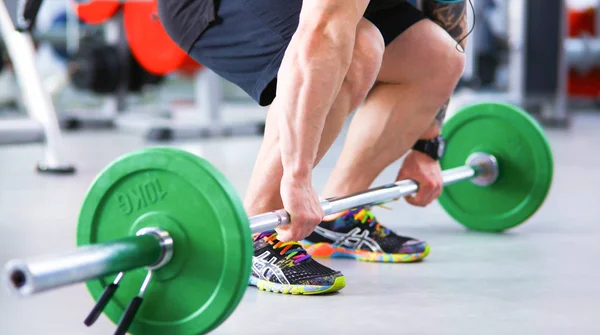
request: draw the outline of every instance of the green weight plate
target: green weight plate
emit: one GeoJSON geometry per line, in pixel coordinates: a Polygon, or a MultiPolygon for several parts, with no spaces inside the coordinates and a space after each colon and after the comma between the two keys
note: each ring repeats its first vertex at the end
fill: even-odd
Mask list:
{"type": "MultiPolygon", "coordinates": [[[[144,300],[130,329],[130,333],[149,335],[204,334],[216,328],[232,313],[239,303],[246,289],[251,270],[252,242],[248,217],[235,190],[220,172],[203,159],[182,150],[166,148],[151,148],[125,155],[104,169],[94,181],[83,203],[77,229],[77,245],[86,245],[114,240],[133,235],[143,227],[159,227],[169,232],[174,241],[173,259],[166,265],[154,271],[152,280],[144,295],[144,300]]],[[[147,272],[146,268],[126,272],[113,298],[104,311],[112,322],[118,323],[131,299],[136,296],[147,272]]],[[[88,281],[87,286],[95,301],[99,299],[105,287],[113,281],[115,276],[88,281]]]]}
{"type": "Polygon", "coordinates": [[[447,142],[446,152],[440,163],[444,170],[464,165],[469,155],[476,152],[483,152],[494,155],[498,161],[499,175],[495,183],[488,186],[479,186],[467,181],[448,186],[443,190],[439,203],[453,218],[471,230],[494,232],[504,231],[525,222],[537,211],[544,201],[550,189],[553,176],[553,158],[551,148],[543,131],[535,119],[517,107],[499,103],[482,103],[469,106],[461,110],[446,122],[443,128],[443,135],[447,142]]]}

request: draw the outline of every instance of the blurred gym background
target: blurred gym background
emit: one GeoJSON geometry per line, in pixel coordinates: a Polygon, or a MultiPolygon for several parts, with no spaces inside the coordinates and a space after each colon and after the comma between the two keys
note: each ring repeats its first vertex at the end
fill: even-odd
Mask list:
{"type": "MultiPolygon", "coordinates": [[[[279,331],[293,320],[319,320],[319,327],[337,334],[343,324],[361,333],[388,334],[382,327],[401,322],[406,333],[465,334],[597,334],[597,267],[591,266],[598,256],[598,206],[597,169],[600,161],[595,154],[600,118],[600,0],[472,0],[474,11],[467,9],[473,31],[468,40],[466,70],[450,104],[449,114],[476,102],[497,101],[518,105],[538,119],[550,136],[557,164],[553,193],[536,223],[519,229],[524,234],[489,235],[465,233],[447,224],[447,216],[436,204],[423,212],[405,205],[401,212],[381,211],[382,220],[402,233],[428,239],[435,246],[433,259],[424,266],[398,268],[338,262],[335,266],[366,283],[383,283],[384,293],[357,291],[352,301],[342,296],[319,300],[320,310],[302,299],[285,300],[294,311],[310,311],[270,321],[269,328],[279,331]],[[396,309],[398,300],[417,309],[393,311],[373,320],[374,328],[355,327],[347,318],[385,301],[396,309]],[[403,286],[396,292],[387,289],[394,285],[403,286]]],[[[116,1],[104,0],[78,4],[73,0],[37,0],[40,7],[31,20],[23,20],[21,0],[0,0],[0,217],[3,245],[0,249],[0,264],[9,259],[71,249],[80,203],[97,172],[118,156],[147,145],[175,145],[207,158],[244,194],[264,129],[265,109],[258,106],[242,91],[190,59],[166,36],[158,19],[155,0],[116,1]],[[68,173],[63,177],[48,176],[51,172],[68,173]]],[[[107,334],[115,329],[105,318],[93,329],[85,329],[81,322],[94,303],[81,285],[23,301],[0,289],[0,335],[27,334],[107,334]]],[[[233,334],[238,325],[262,319],[265,308],[280,306],[281,298],[251,293],[231,320],[220,328],[220,334],[233,334]]],[[[338,143],[316,170],[315,185],[324,185],[342,145],[338,143]]],[[[396,165],[387,170],[375,184],[388,183],[398,172],[396,165]]],[[[243,334],[265,333],[262,327],[244,327],[243,334]]]]}
{"type": "MultiPolygon", "coordinates": [[[[251,102],[245,93],[188,58],[165,34],[156,14],[156,2],[151,0],[120,3],[108,0],[77,4],[73,1],[43,0],[33,23],[19,20],[19,0],[2,0],[2,38],[0,42],[0,144],[33,143],[38,142],[47,145],[46,167],[65,167],[61,135],[66,131],[85,131],[90,128],[113,128],[138,135],[151,141],[262,134],[264,114],[260,108],[246,108],[251,102]],[[4,22],[8,14],[13,22],[4,22]],[[245,106],[241,112],[235,106],[245,106]]],[[[469,40],[467,53],[468,63],[461,82],[452,101],[451,111],[471,103],[488,100],[505,101],[522,107],[535,116],[547,127],[569,128],[571,112],[575,110],[598,111],[600,92],[600,38],[596,34],[600,13],[600,0],[535,0],[525,1],[473,0],[475,16],[469,7],[470,24],[475,26],[469,40]]]]}

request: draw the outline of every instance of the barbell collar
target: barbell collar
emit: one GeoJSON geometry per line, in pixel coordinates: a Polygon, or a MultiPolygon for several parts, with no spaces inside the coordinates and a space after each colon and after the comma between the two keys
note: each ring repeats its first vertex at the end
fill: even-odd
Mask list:
{"type": "Polygon", "coordinates": [[[467,165],[473,168],[476,172],[476,176],[471,178],[471,182],[479,186],[487,186],[493,184],[497,179],[499,175],[499,171],[497,159],[492,155],[484,153],[477,152],[470,155],[467,159],[467,165]]]}
{"type": "Polygon", "coordinates": [[[136,236],[150,235],[154,235],[159,240],[159,244],[161,248],[161,255],[157,262],[146,267],[150,270],[155,270],[160,268],[167,264],[172,259],[173,255],[174,243],[173,239],[168,232],[162,229],[154,227],[147,227],[139,230],[136,234],[136,236]]]}

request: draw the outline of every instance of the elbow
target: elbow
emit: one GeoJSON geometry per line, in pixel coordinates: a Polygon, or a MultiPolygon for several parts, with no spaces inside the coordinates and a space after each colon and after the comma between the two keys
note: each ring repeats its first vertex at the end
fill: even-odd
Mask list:
{"type": "Polygon", "coordinates": [[[356,28],[349,25],[346,21],[336,20],[325,15],[320,17],[309,22],[301,22],[296,32],[295,38],[298,40],[298,51],[297,49],[298,63],[301,67],[302,65],[310,66],[315,58],[325,62],[318,62],[323,64],[327,64],[332,68],[320,70],[337,72],[337,70],[341,71],[343,76],[350,66],[352,59],[352,53],[354,48],[356,28]]]}

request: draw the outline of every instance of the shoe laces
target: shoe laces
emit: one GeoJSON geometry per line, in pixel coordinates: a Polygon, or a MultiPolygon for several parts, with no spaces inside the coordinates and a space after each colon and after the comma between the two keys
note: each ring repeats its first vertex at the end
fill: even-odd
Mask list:
{"type": "Polygon", "coordinates": [[[383,230],[387,234],[389,234],[390,230],[379,223],[376,218],[374,214],[371,212],[369,207],[363,207],[361,208],[353,209],[348,211],[343,217],[344,220],[349,220],[347,219],[352,218],[353,220],[362,224],[367,224],[371,227],[373,227],[377,230],[383,230]]]}
{"type": "Polygon", "coordinates": [[[274,250],[280,250],[280,255],[285,255],[287,259],[292,259],[295,264],[305,261],[311,257],[301,244],[295,241],[286,242],[282,242],[276,239],[277,235],[277,231],[272,230],[261,233],[257,235],[254,240],[255,242],[261,239],[263,239],[268,243],[272,245],[274,250]]]}

